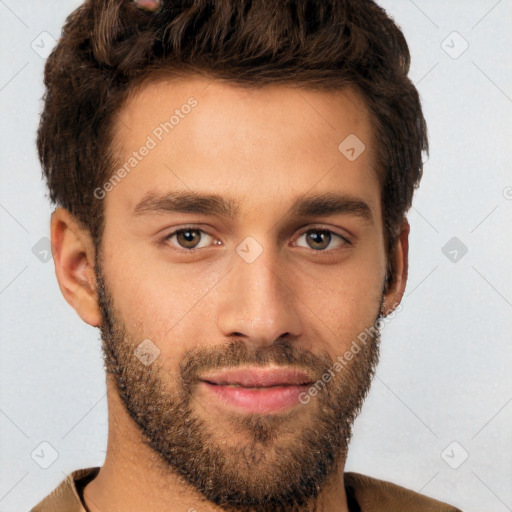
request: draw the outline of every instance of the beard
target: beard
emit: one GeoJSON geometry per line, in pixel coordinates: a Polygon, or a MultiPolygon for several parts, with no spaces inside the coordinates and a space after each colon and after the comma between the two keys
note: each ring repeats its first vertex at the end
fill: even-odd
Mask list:
{"type": "Polygon", "coordinates": [[[206,348],[195,348],[187,352],[179,364],[176,377],[159,357],[149,365],[144,364],[134,355],[141,340],[130,335],[115,308],[98,260],[95,267],[98,298],[102,319],[100,328],[105,369],[113,379],[123,406],[140,431],[142,441],[158,455],[159,467],[167,474],[177,475],[205,499],[226,511],[249,512],[296,512],[316,510],[317,497],[328,482],[336,478],[346,459],[354,422],[368,393],[379,358],[380,333],[376,326],[383,302],[383,297],[367,340],[358,353],[326,384],[320,380],[336,362],[326,353],[316,355],[303,350],[289,340],[278,338],[270,347],[260,346],[252,350],[241,339],[206,348]],[[195,398],[200,375],[224,367],[235,368],[243,365],[264,366],[270,365],[302,367],[317,379],[324,387],[307,403],[295,406],[289,414],[224,414],[222,420],[227,428],[212,419],[195,398]]]}

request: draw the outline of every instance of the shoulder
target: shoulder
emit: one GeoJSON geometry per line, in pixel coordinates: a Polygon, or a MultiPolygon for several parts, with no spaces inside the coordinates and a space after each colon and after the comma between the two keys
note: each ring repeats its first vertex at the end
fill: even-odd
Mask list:
{"type": "Polygon", "coordinates": [[[29,512],[84,512],[85,510],[82,505],[77,490],[77,483],[86,479],[92,479],[98,474],[100,467],[91,467],[89,468],[76,470],[70,474],[48,495],[34,507],[29,512]]]}
{"type": "Polygon", "coordinates": [[[350,489],[363,512],[397,512],[402,511],[413,512],[462,512],[460,509],[421,494],[393,483],[357,473],[351,472],[344,473],[344,483],[345,487],[350,489]]]}

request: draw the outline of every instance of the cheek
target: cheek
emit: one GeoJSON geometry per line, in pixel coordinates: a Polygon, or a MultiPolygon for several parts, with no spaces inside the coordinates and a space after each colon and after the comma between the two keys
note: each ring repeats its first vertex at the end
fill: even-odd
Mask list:
{"type": "Polygon", "coordinates": [[[305,302],[320,311],[331,310],[330,305],[336,306],[336,310],[341,313],[345,310],[355,308],[355,310],[362,309],[380,301],[385,272],[385,258],[373,247],[371,251],[361,251],[334,265],[324,265],[309,263],[303,263],[288,270],[286,279],[290,288],[298,290],[305,302]]]}
{"type": "Polygon", "coordinates": [[[172,345],[169,341],[176,339],[192,345],[200,339],[196,331],[207,322],[214,323],[216,316],[213,306],[211,290],[223,275],[219,272],[197,266],[178,265],[169,263],[164,265],[156,259],[152,260],[136,252],[131,253],[119,247],[104,270],[118,312],[130,335],[135,338],[157,340],[160,349],[164,352],[172,345]]]}
{"type": "Polygon", "coordinates": [[[303,265],[290,273],[286,281],[298,299],[297,303],[302,317],[319,335],[316,339],[330,340],[325,348],[330,352],[338,354],[344,352],[346,348],[357,335],[374,324],[382,297],[382,288],[385,270],[385,262],[375,250],[367,256],[355,257],[337,266],[319,265],[303,265]]]}

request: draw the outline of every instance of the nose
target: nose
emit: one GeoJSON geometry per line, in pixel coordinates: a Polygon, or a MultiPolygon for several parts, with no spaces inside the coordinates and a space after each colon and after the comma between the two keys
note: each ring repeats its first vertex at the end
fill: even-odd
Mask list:
{"type": "Polygon", "coordinates": [[[273,251],[266,249],[251,263],[234,253],[233,265],[229,274],[222,284],[218,305],[217,319],[219,328],[223,336],[230,337],[234,336],[241,337],[249,344],[263,346],[269,346],[277,339],[284,336],[297,337],[301,332],[301,324],[297,306],[299,302],[292,285],[286,277],[284,265],[273,251]]]}

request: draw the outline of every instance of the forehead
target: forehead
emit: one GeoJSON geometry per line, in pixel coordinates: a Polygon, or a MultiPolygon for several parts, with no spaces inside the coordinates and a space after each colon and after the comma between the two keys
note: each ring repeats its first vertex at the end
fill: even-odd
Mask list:
{"type": "Polygon", "coordinates": [[[165,192],[176,189],[223,193],[243,199],[243,204],[257,208],[262,206],[256,198],[283,203],[287,195],[296,196],[312,191],[320,193],[337,189],[352,195],[366,194],[366,200],[376,208],[379,194],[377,175],[374,168],[375,152],[371,117],[360,94],[350,87],[335,91],[319,91],[286,84],[244,87],[211,78],[192,76],[186,78],[157,80],[146,83],[123,104],[115,124],[115,151],[120,167],[125,166],[125,177],[109,195],[109,201],[117,197],[129,209],[133,209],[143,195],[151,190],[165,192]]]}
{"type": "MultiPolygon", "coordinates": [[[[129,122],[137,122],[139,128],[147,132],[153,127],[156,120],[167,120],[178,110],[194,97],[204,112],[207,108],[210,117],[207,121],[202,115],[198,121],[221,122],[232,116],[236,117],[245,116],[246,125],[254,129],[256,124],[263,122],[262,131],[275,129],[281,126],[292,135],[305,129],[311,134],[317,126],[322,133],[328,128],[339,137],[348,126],[355,130],[364,138],[371,124],[371,119],[362,94],[354,87],[348,86],[335,90],[317,90],[289,83],[258,85],[237,84],[214,78],[208,78],[195,75],[187,75],[174,78],[162,76],[147,80],[133,90],[121,109],[116,129],[118,140],[126,142],[132,127],[129,122]],[[289,127],[297,128],[290,132],[289,127]]],[[[197,122],[195,128],[206,128],[197,122]]],[[[208,135],[213,136],[218,132],[212,130],[208,135]]],[[[232,128],[237,132],[240,124],[232,128]]],[[[181,120],[183,112],[177,112],[181,120]]],[[[179,132],[173,130],[173,135],[179,132]]]]}

